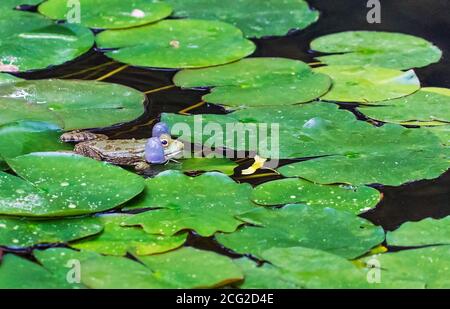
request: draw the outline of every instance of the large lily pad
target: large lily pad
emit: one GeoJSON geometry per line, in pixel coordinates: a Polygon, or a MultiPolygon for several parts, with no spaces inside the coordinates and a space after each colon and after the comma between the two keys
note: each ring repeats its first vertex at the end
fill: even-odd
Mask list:
{"type": "Polygon", "coordinates": [[[10,167],[20,176],[24,179],[4,173],[0,174],[0,214],[40,217],[70,216],[105,211],[118,206],[138,195],[144,188],[143,178],[115,166],[77,155],[62,153],[50,153],[33,153],[8,160],[10,167]]]}
{"type": "Polygon", "coordinates": [[[190,247],[184,247],[167,253],[149,256],[139,257],[139,260],[152,270],[154,275],[162,280],[169,282],[179,288],[207,288],[223,286],[243,279],[243,275],[237,266],[228,257],[209,251],[200,250],[190,247]]]}
{"type": "Polygon", "coordinates": [[[62,133],[61,129],[57,126],[47,123],[22,121],[24,122],[16,122],[0,126],[0,156],[4,158],[12,158],[33,152],[65,150],[71,150],[73,146],[60,142],[59,138],[62,133]]]}
{"type": "Polygon", "coordinates": [[[276,159],[280,158],[287,159],[293,158],[322,157],[290,165],[279,169],[286,177],[302,177],[317,183],[349,183],[354,185],[363,184],[380,183],[388,185],[396,185],[415,180],[435,178],[445,172],[449,167],[446,150],[436,136],[424,130],[407,129],[397,125],[389,124],[382,127],[375,127],[365,122],[357,121],[352,113],[338,109],[337,105],[324,103],[312,103],[298,106],[250,108],[225,115],[186,116],[170,114],[163,114],[162,119],[172,127],[172,133],[189,142],[202,143],[206,146],[224,147],[239,150],[255,151],[262,157],[276,159]],[[241,137],[246,129],[258,129],[258,124],[279,124],[279,134],[269,132],[267,138],[264,132],[258,136],[247,134],[246,138],[240,139],[227,133],[227,126],[239,124],[241,137]],[[205,130],[207,125],[221,128],[224,136],[205,130]],[[191,131],[176,132],[187,125],[191,131]]]}
{"type": "Polygon", "coordinates": [[[221,20],[232,24],[241,29],[247,37],[280,36],[285,35],[290,29],[304,29],[319,19],[319,12],[310,9],[307,2],[302,0],[267,0],[256,3],[251,0],[235,0],[231,2],[227,1],[213,0],[164,0],[174,7],[174,15],[178,17],[197,18],[202,19],[221,20]]]}
{"type": "Polygon", "coordinates": [[[381,32],[371,31],[348,31],[323,36],[311,42],[311,48],[318,51],[326,53],[337,53],[316,58],[327,64],[334,65],[373,65],[396,69],[407,69],[417,67],[423,67],[433,63],[438,62],[442,55],[440,49],[424,39],[410,35],[398,33],[381,32]]]}
{"type": "Polygon", "coordinates": [[[53,244],[64,243],[89,236],[97,234],[103,230],[103,226],[100,221],[95,218],[84,218],[57,220],[51,220],[37,221],[4,217],[0,219],[0,246],[15,248],[24,248],[42,244],[53,244]]]}
{"type": "Polygon", "coordinates": [[[445,126],[426,127],[423,128],[423,129],[431,132],[437,136],[441,141],[443,145],[450,146],[450,125],[443,125],[445,126]]]}
{"type": "Polygon", "coordinates": [[[385,122],[403,124],[426,125],[433,122],[438,125],[444,122],[450,123],[450,90],[443,88],[422,88],[421,90],[411,95],[398,99],[380,102],[380,106],[371,106],[361,107],[360,111],[367,116],[373,119],[385,122]],[[449,95],[441,94],[440,89],[449,91],[449,95]]]}
{"type": "Polygon", "coordinates": [[[255,188],[252,194],[252,200],[256,203],[262,205],[277,205],[295,203],[304,203],[311,206],[318,207],[331,207],[348,211],[357,214],[367,210],[375,206],[381,200],[381,194],[376,190],[372,188],[364,186],[359,187],[340,185],[321,185],[312,183],[302,179],[292,178],[272,181],[262,184],[255,188]]]}
{"type": "Polygon", "coordinates": [[[427,245],[450,244],[450,216],[442,219],[436,220],[431,218],[425,219],[419,222],[409,222],[405,223],[398,229],[392,232],[388,232],[386,238],[388,245],[395,246],[420,246],[427,245]]]}
{"type": "MultiPolygon", "coordinates": [[[[432,289],[439,288],[450,288],[450,280],[448,276],[448,271],[450,267],[450,246],[437,246],[418,249],[399,251],[401,252],[383,254],[376,256],[377,264],[379,265],[381,274],[381,283],[379,287],[384,287],[384,285],[391,285],[395,282],[401,282],[404,287],[413,286],[432,289]]],[[[364,260],[370,260],[375,257],[369,257],[364,260]]]]}
{"type": "MultiPolygon", "coordinates": [[[[167,4],[150,0],[134,0],[130,1],[116,0],[79,0],[80,9],[80,23],[85,26],[92,28],[114,29],[134,27],[143,25],[157,21],[169,16],[172,12],[172,8],[167,4]]],[[[64,20],[72,8],[68,6],[67,0],[48,0],[38,7],[40,13],[50,18],[60,20],[64,20]]]]}
{"type": "Polygon", "coordinates": [[[274,248],[263,252],[261,256],[272,264],[265,264],[260,267],[256,267],[254,263],[244,259],[236,261],[244,269],[245,280],[240,288],[273,288],[273,281],[281,288],[365,288],[369,287],[367,281],[365,272],[359,269],[351,262],[341,257],[322,251],[299,247],[294,247],[290,248],[274,248]]]}
{"type": "Polygon", "coordinates": [[[94,35],[89,29],[77,24],[55,24],[50,20],[34,13],[12,10],[2,9],[0,12],[0,61],[5,64],[10,64],[16,66],[16,71],[26,71],[46,68],[52,65],[58,65],[74,59],[88,51],[94,45],[94,35]]]}
{"type": "Polygon", "coordinates": [[[141,225],[146,232],[154,234],[173,235],[182,230],[190,229],[203,236],[212,236],[216,231],[233,232],[242,222],[234,217],[254,208],[250,200],[251,186],[247,184],[238,184],[225,175],[213,172],[203,174],[197,177],[188,177],[177,171],[167,171],[151,179],[146,180],[147,188],[145,196],[140,200],[133,203],[127,208],[159,208],[124,219],[125,225],[141,225]]]}
{"type": "Polygon", "coordinates": [[[257,209],[237,217],[254,226],[246,226],[231,234],[220,234],[216,235],[217,240],[224,246],[242,254],[251,254],[261,258],[264,251],[273,248],[280,248],[303,247],[322,250],[350,259],[360,256],[379,244],[384,240],[384,232],[382,228],[374,226],[369,222],[350,213],[330,208],[320,208],[297,204],[292,204],[279,209],[257,209]]]}
{"type": "Polygon", "coordinates": [[[225,158],[215,158],[211,157],[199,158],[192,157],[194,158],[188,158],[182,159],[177,162],[170,162],[164,165],[154,165],[151,169],[153,174],[160,172],[164,172],[168,170],[177,170],[189,173],[198,172],[208,172],[217,171],[230,176],[234,174],[234,169],[239,165],[232,160],[225,158]]]}
{"type": "Polygon", "coordinates": [[[101,48],[116,49],[105,54],[118,61],[138,66],[164,68],[191,68],[204,67],[224,64],[238,60],[252,54],[256,46],[250,41],[243,38],[242,32],[233,26],[219,21],[193,20],[166,20],[150,25],[136,28],[121,30],[110,30],[100,33],[97,37],[97,45],[101,48]]]}
{"type": "Polygon", "coordinates": [[[43,267],[24,258],[22,258],[12,254],[6,254],[3,258],[0,265],[0,289],[51,289],[60,288],[60,282],[58,282],[48,270],[43,267]]]}
{"type": "Polygon", "coordinates": [[[31,81],[22,81],[0,85],[0,124],[23,120],[46,121],[61,125],[63,129],[68,130],[98,127],[104,127],[133,120],[143,114],[145,97],[141,92],[121,85],[91,81],[49,80],[35,80],[31,81]]]}
{"type": "Polygon", "coordinates": [[[202,97],[204,101],[234,107],[247,107],[267,105],[286,105],[306,102],[314,100],[326,93],[332,84],[329,77],[323,74],[314,73],[307,64],[299,61],[281,58],[249,58],[230,64],[218,67],[193,70],[183,70],[174,76],[174,83],[178,86],[187,88],[213,86],[215,87],[211,93],[202,97]]]}
{"type": "Polygon", "coordinates": [[[354,102],[365,103],[382,101],[394,99],[411,94],[420,89],[420,81],[413,70],[405,72],[397,70],[379,67],[363,66],[336,65],[320,67],[313,70],[316,72],[329,75],[333,81],[333,85],[330,91],[320,99],[324,100],[342,102],[354,102]]]}
{"type": "Polygon", "coordinates": [[[164,252],[180,247],[185,242],[187,235],[183,233],[176,236],[170,236],[154,235],[144,232],[141,228],[131,227],[121,227],[129,215],[107,215],[100,218],[105,226],[104,232],[95,238],[83,240],[78,242],[72,243],[71,247],[79,249],[97,252],[102,254],[124,256],[129,252],[138,255],[146,255],[164,252]]]}

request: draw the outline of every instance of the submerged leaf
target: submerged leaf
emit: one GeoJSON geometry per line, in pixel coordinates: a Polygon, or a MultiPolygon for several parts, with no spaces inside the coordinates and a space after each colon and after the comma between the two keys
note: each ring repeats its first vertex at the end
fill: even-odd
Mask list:
{"type": "Polygon", "coordinates": [[[438,62],[442,55],[442,51],[431,43],[421,38],[410,35],[399,33],[368,31],[348,31],[323,36],[312,41],[311,49],[325,53],[336,53],[334,54],[317,57],[321,62],[331,65],[373,65],[396,69],[407,69],[417,67],[423,67],[433,63],[438,62]]]}
{"type": "Polygon", "coordinates": [[[405,72],[380,67],[362,66],[336,65],[320,67],[313,70],[316,72],[326,74],[330,76],[333,81],[333,85],[330,91],[321,98],[322,100],[342,102],[348,102],[369,103],[394,99],[412,94],[420,88],[420,81],[413,70],[405,72]]]}
{"type": "Polygon", "coordinates": [[[314,73],[307,64],[299,61],[281,58],[249,58],[228,65],[203,69],[191,70],[184,70],[175,75],[174,82],[177,86],[186,88],[211,86],[215,87],[210,94],[203,96],[203,100],[212,103],[220,104],[232,107],[246,107],[272,105],[285,105],[308,102],[318,98],[327,92],[332,84],[329,77],[323,74],[314,73]]]}
{"type": "Polygon", "coordinates": [[[194,68],[211,66],[229,63],[245,57],[253,53],[256,46],[250,41],[244,38],[241,31],[233,26],[219,21],[193,20],[167,20],[146,26],[122,30],[110,30],[100,33],[97,37],[97,43],[100,48],[116,49],[105,54],[115,60],[137,66],[161,68],[194,68]]]}
{"type": "Polygon", "coordinates": [[[297,204],[292,204],[279,209],[257,209],[237,217],[255,226],[245,226],[234,233],[216,235],[217,240],[224,246],[242,254],[251,254],[261,258],[264,251],[274,248],[304,247],[323,250],[349,259],[359,257],[384,240],[384,232],[382,228],[374,226],[369,222],[350,213],[330,208],[320,208],[297,204]]]}

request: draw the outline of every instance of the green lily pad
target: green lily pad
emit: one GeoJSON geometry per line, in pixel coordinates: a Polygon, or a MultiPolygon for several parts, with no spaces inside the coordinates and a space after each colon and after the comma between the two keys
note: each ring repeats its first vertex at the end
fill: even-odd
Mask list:
{"type": "Polygon", "coordinates": [[[225,158],[204,158],[191,158],[179,160],[179,163],[174,163],[170,162],[166,165],[152,166],[152,172],[156,171],[161,168],[161,173],[169,169],[172,170],[179,170],[185,172],[208,172],[215,171],[220,172],[226,175],[230,176],[234,174],[234,169],[239,165],[229,159],[225,158]]]}
{"type": "Polygon", "coordinates": [[[193,20],[175,20],[162,21],[154,24],[136,28],[121,30],[108,30],[97,35],[97,45],[104,49],[116,49],[105,53],[109,57],[121,62],[137,66],[161,68],[191,68],[204,67],[224,64],[241,59],[253,53],[256,47],[252,42],[244,38],[241,31],[233,26],[219,21],[193,20]]]}
{"type": "Polygon", "coordinates": [[[4,158],[12,158],[33,152],[53,151],[62,150],[70,150],[73,148],[71,145],[60,142],[59,138],[62,133],[61,129],[57,126],[48,123],[24,121],[22,122],[17,122],[4,125],[0,125],[0,156],[4,158]]]}
{"type": "Polygon", "coordinates": [[[36,5],[40,3],[45,0],[2,0],[2,3],[1,1],[0,6],[7,7],[11,8],[11,9],[21,5],[36,5]]]}
{"type": "Polygon", "coordinates": [[[53,289],[60,288],[60,283],[54,278],[50,272],[43,267],[26,259],[17,256],[12,254],[8,254],[3,257],[0,266],[0,289],[53,289]]]}
{"type": "MultiPolygon", "coordinates": [[[[398,99],[381,102],[380,106],[371,106],[361,107],[360,111],[367,116],[373,119],[385,122],[393,123],[418,125],[425,124],[432,122],[446,122],[450,123],[450,95],[440,94],[436,88],[422,88],[421,90],[411,95],[398,99]]],[[[445,90],[449,89],[443,88],[445,90]]]]}
{"type": "MultiPolygon", "coordinates": [[[[418,249],[400,251],[395,253],[387,253],[375,256],[376,260],[380,267],[381,277],[381,283],[378,287],[382,288],[387,284],[391,284],[394,282],[399,282],[409,286],[414,285],[418,287],[431,289],[442,288],[450,288],[450,280],[448,276],[448,270],[450,267],[450,246],[437,246],[418,249]]],[[[366,261],[374,258],[373,256],[365,259],[366,261]]]]}
{"type": "Polygon", "coordinates": [[[188,234],[184,233],[174,236],[151,235],[145,232],[140,228],[132,227],[121,227],[130,215],[109,215],[100,217],[105,227],[104,232],[95,238],[83,240],[71,244],[72,248],[97,252],[102,254],[124,256],[129,252],[138,255],[147,255],[165,252],[174,249],[183,245],[188,234]]]}
{"type": "Polygon", "coordinates": [[[22,80],[24,79],[21,79],[12,75],[4,73],[0,73],[0,86],[4,84],[17,82],[22,80]]]}
{"type": "Polygon", "coordinates": [[[425,219],[419,222],[409,222],[405,223],[398,229],[392,232],[388,232],[386,238],[388,245],[393,246],[418,246],[431,245],[446,244],[450,245],[450,216],[442,219],[436,220],[431,218],[425,219]]]}
{"type": "Polygon", "coordinates": [[[215,87],[210,94],[203,96],[204,101],[224,105],[232,107],[248,107],[270,105],[284,105],[309,102],[325,94],[331,86],[331,81],[329,77],[323,74],[314,73],[307,64],[299,61],[281,58],[249,58],[230,64],[218,67],[193,70],[184,70],[175,75],[174,82],[177,86],[187,88],[211,86],[215,87]]]}
{"type": "Polygon", "coordinates": [[[445,126],[425,127],[423,127],[423,129],[431,132],[437,136],[441,141],[443,145],[450,146],[450,125],[445,125],[445,126]]]}
{"type": "Polygon", "coordinates": [[[333,85],[330,91],[321,98],[321,100],[343,102],[350,102],[369,103],[394,99],[409,95],[420,89],[420,81],[413,70],[405,72],[397,70],[379,67],[363,66],[335,65],[320,67],[313,70],[316,72],[326,74],[330,76],[333,81],[333,85]]]}
{"type": "Polygon", "coordinates": [[[78,282],[71,276],[70,271],[78,271],[74,268],[79,266],[80,276],[83,271],[82,266],[83,262],[90,259],[101,257],[99,254],[89,251],[77,251],[66,248],[51,248],[46,250],[34,250],[33,254],[39,263],[46,269],[52,273],[54,279],[60,282],[59,288],[69,288],[76,289],[85,288],[87,287],[80,282],[78,282]],[[71,281],[66,280],[69,277],[71,281]]]}
{"type": "MultiPolygon", "coordinates": [[[[85,26],[90,28],[113,29],[135,27],[158,21],[167,17],[172,14],[172,8],[167,4],[154,1],[144,0],[134,0],[130,1],[116,0],[80,0],[80,23],[85,26]]],[[[48,0],[40,5],[38,9],[40,13],[50,18],[60,20],[64,20],[72,8],[68,6],[67,0],[48,0]]]]}
{"type": "Polygon", "coordinates": [[[59,220],[51,220],[37,221],[4,217],[0,219],[0,246],[15,248],[25,248],[41,244],[53,244],[64,243],[97,234],[103,230],[103,226],[100,221],[95,218],[83,218],[59,220]]]}
{"type": "Polygon", "coordinates": [[[240,151],[253,151],[266,158],[283,159],[321,157],[283,167],[278,170],[288,177],[301,177],[320,184],[347,183],[355,185],[377,183],[389,185],[398,185],[410,181],[436,178],[446,171],[449,166],[447,151],[437,137],[424,130],[408,129],[392,124],[388,124],[382,127],[376,127],[364,122],[356,120],[353,114],[339,109],[336,105],[327,103],[313,103],[296,106],[274,107],[261,107],[241,110],[225,115],[206,115],[186,116],[170,114],[163,114],[161,119],[169,124],[174,135],[180,135],[179,125],[190,127],[190,133],[185,129],[180,138],[188,142],[202,143],[206,146],[224,147],[240,151]],[[279,124],[279,134],[268,132],[267,138],[265,132],[256,136],[250,134],[241,140],[227,133],[227,126],[243,125],[243,130],[253,128],[261,131],[258,124],[279,124]],[[207,133],[206,126],[221,126],[224,136],[216,136],[217,132],[207,133]]]}
{"type": "Polygon", "coordinates": [[[248,260],[242,259],[237,263],[243,268],[246,279],[240,288],[272,288],[272,282],[275,282],[281,288],[316,288],[324,289],[335,288],[369,288],[367,281],[365,271],[360,270],[351,262],[339,256],[318,250],[299,247],[293,247],[291,248],[274,248],[263,252],[262,257],[271,263],[258,267],[253,263],[248,260]]]}
{"type": "Polygon", "coordinates": [[[50,20],[34,13],[12,10],[2,9],[0,12],[0,61],[4,64],[10,64],[16,66],[18,71],[27,71],[31,70],[44,69],[50,66],[59,65],[74,59],[90,50],[94,43],[94,35],[89,29],[77,24],[55,24],[50,20]]]}
{"type": "Polygon", "coordinates": [[[439,61],[442,55],[441,50],[429,42],[421,38],[406,34],[370,31],[348,31],[326,35],[312,41],[311,48],[314,50],[326,53],[339,53],[332,55],[327,55],[316,58],[322,62],[331,65],[373,65],[402,70],[417,67],[423,67],[439,61]]]}
{"type": "Polygon", "coordinates": [[[173,235],[182,230],[190,229],[203,236],[212,236],[216,231],[233,232],[242,222],[236,219],[236,215],[244,213],[254,208],[250,200],[250,196],[252,189],[249,184],[238,184],[225,175],[213,172],[203,174],[197,177],[189,177],[177,171],[166,171],[153,178],[146,180],[147,188],[146,193],[140,200],[128,205],[127,209],[152,207],[157,209],[141,213],[130,217],[124,220],[124,224],[128,226],[139,225],[143,227],[145,231],[152,234],[173,235]]]}
{"type": "Polygon", "coordinates": [[[92,159],[72,154],[47,152],[49,153],[33,153],[8,160],[8,164],[21,178],[4,173],[0,174],[0,214],[39,217],[55,217],[79,215],[104,211],[114,208],[126,202],[142,192],[144,188],[144,182],[142,178],[132,173],[112,165],[96,161],[92,159]]]}
{"type": "Polygon", "coordinates": [[[310,9],[308,3],[302,0],[289,0],[285,1],[271,0],[260,1],[257,3],[251,0],[236,0],[231,3],[229,2],[217,0],[164,0],[174,8],[174,16],[181,17],[216,20],[221,20],[232,24],[241,29],[247,37],[282,36],[292,29],[303,29],[307,27],[318,20],[320,12],[310,9]]]}
{"type": "Polygon", "coordinates": [[[255,226],[245,226],[234,233],[228,234],[217,234],[216,239],[224,246],[242,254],[251,254],[262,259],[264,251],[273,248],[280,248],[303,247],[322,250],[350,259],[355,258],[364,254],[384,240],[384,232],[382,228],[373,225],[369,222],[350,213],[330,208],[320,208],[297,204],[292,204],[279,209],[270,209],[260,208],[239,216],[238,218],[255,226]]]}
{"type": "Polygon", "coordinates": [[[302,179],[291,178],[279,180],[271,181],[258,186],[253,190],[252,199],[255,203],[268,206],[295,203],[304,203],[311,206],[318,207],[331,207],[338,209],[345,210],[355,214],[358,214],[374,207],[381,200],[381,194],[375,189],[364,186],[359,187],[340,185],[321,185],[312,183],[302,179]]]}
{"type": "Polygon", "coordinates": [[[61,125],[63,129],[68,130],[104,127],[133,120],[137,118],[144,113],[144,107],[145,95],[138,91],[121,85],[91,81],[51,80],[32,80],[0,85],[0,124],[23,120],[46,121],[61,125]]]}
{"type": "Polygon", "coordinates": [[[167,253],[142,257],[138,259],[145,265],[152,270],[154,275],[164,281],[169,282],[179,288],[187,289],[196,288],[207,288],[224,286],[243,279],[243,275],[239,269],[230,258],[213,252],[200,250],[190,247],[184,247],[167,253]]]}

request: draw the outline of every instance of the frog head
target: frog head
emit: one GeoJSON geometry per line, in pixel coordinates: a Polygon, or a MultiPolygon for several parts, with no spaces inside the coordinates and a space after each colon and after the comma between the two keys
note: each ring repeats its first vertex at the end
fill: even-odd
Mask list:
{"type": "Polygon", "coordinates": [[[162,164],[176,157],[181,154],[184,148],[184,144],[176,139],[172,139],[169,133],[169,127],[164,123],[159,123],[154,126],[152,133],[153,137],[149,139],[145,147],[145,158],[148,163],[155,164],[162,164]]]}

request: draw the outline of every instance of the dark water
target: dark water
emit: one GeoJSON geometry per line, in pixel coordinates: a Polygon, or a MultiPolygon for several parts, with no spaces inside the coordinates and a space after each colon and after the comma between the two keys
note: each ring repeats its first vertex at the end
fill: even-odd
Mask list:
{"type": "MultiPolygon", "coordinates": [[[[416,70],[423,86],[450,87],[449,60],[449,39],[450,27],[448,21],[450,6],[450,0],[382,0],[382,24],[368,24],[366,20],[366,0],[309,0],[310,5],[321,12],[320,21],[304,30],[284,37],[267,38],[255,40],[258,47],[254,57],[283,57],[302,60],[309,63],[314,62],[314,54],[308,51],[310,40],[325,34],[348,30],[377,30],[407,33],[425,38],[440,47],[444,54],[440,62],[421,69],[416,70]]],[[[427,217],[441,218],[450,215],[450,171],[437,179],[407,184],[400,187],[390,187],[376,186],[384,195],[382,202],[372,211],[362,216],[388,230],[394,229],[405,221],[417,221],[427,217]]],[[[132,123],[113,128],[108,128],[102,131],[114,138],[148,137],[151,127],[151,122],[162,112],[178,112],[201,101],[202,91],[192,91],[174,88],[149,94],[146,114],[132,123]]],[[[97,79],[122,67],[123,64],[112,62],[95,49],[69,64],[47,70],[25,74],[21,76],[31,79],[50,78],[54,77],[75,79],[97,79]]],[[[108,82],[123,84],[143,91],[147,91],[170,85],[175,71],[158,71],[132,67],[128,67],[104,80],[108,82]]],[[[210,105],[205,105],[191,111],[191,113],[225,113],[221,107],[210,105]]],[[[189,243],[206,248],[217,249],[215,243],[192,236],[189,243]]],[[[274,178],[267,177],[248,180],[255,185],[274,178]]],[[[342,104],[343,108],[352,110],[352,105],[342,104]]]]}

